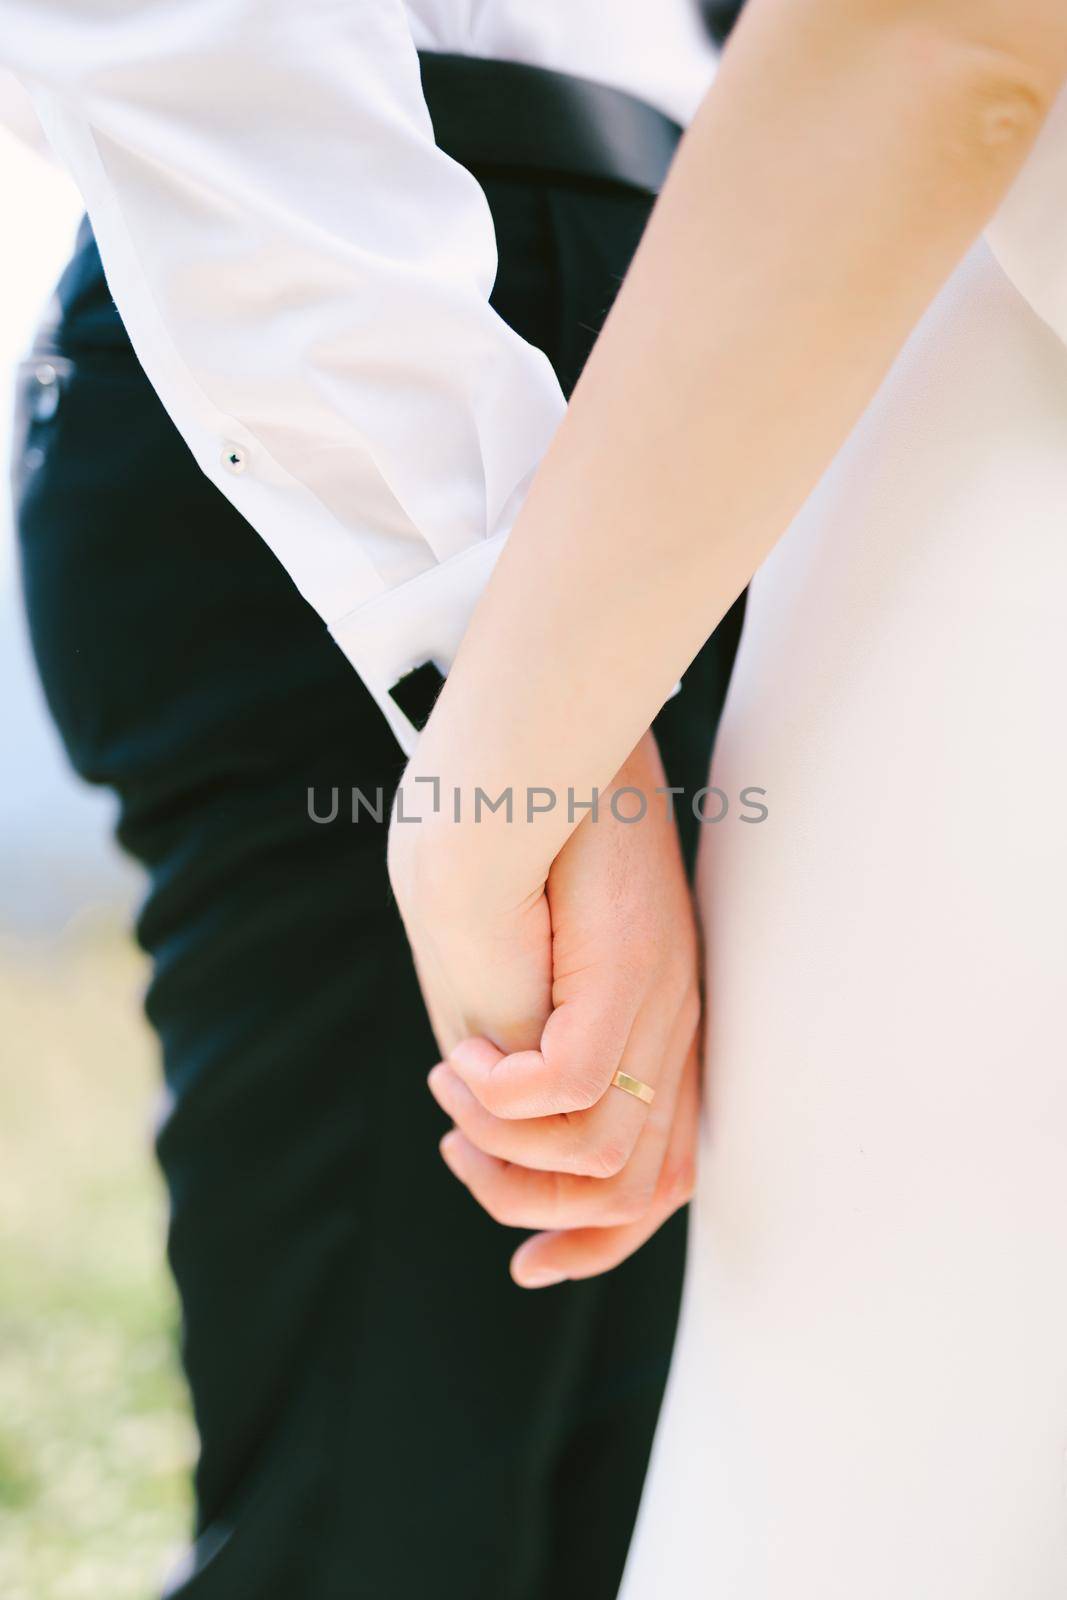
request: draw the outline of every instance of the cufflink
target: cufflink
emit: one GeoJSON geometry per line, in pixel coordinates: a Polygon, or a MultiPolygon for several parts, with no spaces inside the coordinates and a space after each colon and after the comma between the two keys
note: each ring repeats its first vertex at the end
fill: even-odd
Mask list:
{"type": "Polygon", "coordinates": [[[32,416],[35,421],[48,421],[54,416],[58,408],[60,398],[59,375],[54,364],[50,362],[41,362],[35,367],[34,376],[36,385],[31,406],[32,416]]]}
{"type": "Polygon", "coordinates": [[[432,661],[427,661],[404,676],[390,689],[390,697],[417,732],[421,732],[429,718],[444,681],[444,676],[432,661]]]}

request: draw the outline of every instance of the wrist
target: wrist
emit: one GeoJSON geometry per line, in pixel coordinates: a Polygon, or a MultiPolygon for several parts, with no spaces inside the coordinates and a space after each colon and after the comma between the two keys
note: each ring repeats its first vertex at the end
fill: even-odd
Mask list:
{"type": "MultiPolygon", "coordinates": [[[[569,815],[565,801],[556,795],[550,812],[543,809],[548,790],[531,791],[537,810],[531,810],[531,795],[517,786],[478,784],[454,761],[447,765],[421,744],[398,787],[389,834],[389,872],[400,909],[419,907],[419,914],[465,920],[509,912],[541,893],[554,860],[585,814],[569,815]]],[[[653,733],[648,731],[600,796],[605,807],[616,788],[631,786],[648,797],[665,782],[653,733]]]]}
{"type": "Polygon", "coordinates": [[[416,771],[414,761],[402,779],[393,808],[388,841],[388,867],[392,888],[403,914],[462,924],[482,922],[512,911],[542,891],[547,872],[531,849],[530,829],[517,808],[493,810],[478,802],[479,789],[456,776],[416,771]]]}

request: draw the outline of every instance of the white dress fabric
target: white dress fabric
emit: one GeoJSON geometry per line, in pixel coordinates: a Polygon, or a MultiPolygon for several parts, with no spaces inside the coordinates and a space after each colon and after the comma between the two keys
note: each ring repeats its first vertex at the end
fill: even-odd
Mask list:
{"type": "Polygon", "coordinates": [[[768,789],[766,823],[709,827],[701,869],[710,1005],[702,1151],[679,1344],[622,1597],[646,1600],[1063,1600],[1067,1593],[1067,439],[1067,101],[1061,103],[989,236],[971,252],[916,331],[851,440],[757,578],[714,764],[714,781],[731,795],[748,783],[768,789]]]}

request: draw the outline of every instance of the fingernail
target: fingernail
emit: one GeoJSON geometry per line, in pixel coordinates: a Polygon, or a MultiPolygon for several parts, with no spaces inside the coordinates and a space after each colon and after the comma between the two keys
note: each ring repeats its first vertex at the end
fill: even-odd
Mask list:
{"type": "Polygon", "coordinates": [[[534,1288],[547,1287],[565,1281],[568,1275],[544,1261],[538,1260],[539,1251],[532,1247],[519,1250],[512,1259],[511,1269],[513,1278],[521,1287],[534,1288]]]}
{"type": "Polygon", "coordinates": [[[566,1281],[566,1274],[553,1268],[532,1266],[528,1268],[517,1268],[515,1275],[516,1281],[521,1287],[533,1289],[551,1286],[566,1281]]]}
{"type": "Polygon", "coordinates": [[[427,1078],[427,1083],[431,1093],[440,1102],[442,1098],[441,1089],[448,1070],[444,1063],[438,1063],[430,1071],[427,1078]]]}
{"type": "Polygon", "coordinates": [[[457,1171],[456,1151],[459,1135],[457,1129],[452,1129],[442,1137],[439,1143],[439,1151],[445,1162],[454,1173],[457,1171]]]}

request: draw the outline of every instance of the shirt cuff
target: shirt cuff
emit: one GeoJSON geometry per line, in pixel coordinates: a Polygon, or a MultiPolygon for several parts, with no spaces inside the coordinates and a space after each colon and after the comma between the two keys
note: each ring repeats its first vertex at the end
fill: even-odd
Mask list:
{"type": "Polygon", "coordinates": [[[329,625],[329,632],[374,697],[407,757],[413,754],[419,732],[390,692],[407,674],[430,660],[443,676],[447,674],[476,605],[505,544],[510,529],[479,542],[395,588],[382,593],[329,625]]]}
{"type": "MultiPolygon", "coordinates": [[[[420,734],[391,693],[408,673],[431,661],[443,677],[447,675],[478,600],[486,586],[511,530],[507,529],[476,544],[400,586],[373,598],[328,626],[330,634],[370,691],[407,757],[413,754],[420,734]]],[[[680,680],[667,698],[674,698],[682,688],[680,680]]]]}

